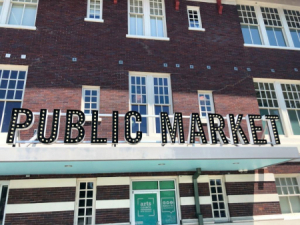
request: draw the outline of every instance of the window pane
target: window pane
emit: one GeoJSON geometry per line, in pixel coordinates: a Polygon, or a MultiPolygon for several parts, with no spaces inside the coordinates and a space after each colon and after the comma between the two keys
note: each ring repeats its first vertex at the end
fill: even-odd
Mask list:
{"type": "Polygon", "coordinates": [[[143,33],[143,16],[137,16],[137,35],[143,35],[144,31],[143,33]]]}
{"type": "Polygon", "coordinates": [[[297,111],[295,110],[288,110],[289,117],[293,131],[294,135],[300,135],[300,131],[299,118],[298,120],[299,112],[297,116],[297,111]]]}
{"type": "Polygon", "coordinates": [[[163,30],[163,19],[161,18],[157,18],[157,36],[160,37],[164,37],[163,30]]]}
{"type": "Polygon", "coordinates": [[[7,194],[8,186],[2,186],[2,189],[0,201],[0,222],[3,222],[3,218],[4,214],[5,205],[7,194]]]}
{"type": "MultiPolygon", "coordinates": [[[[162,191],[160,192],[161,204],[161,211],[162,225],[167,224],[177,224],[177,215],[176,204],[175,191],[162,191]]],[[[168,182],[167,180],[166,182],[168,182]]]]}
{"type": "Polygon", "coordinates": [[[33,26],[35,25],[35,21],[36,15],[37,6],[31,5],[26,5],[24,12],[23,21],[22,20],[22,25],[29,26],[33,26]]]}
{"type": "Polygon", "coordinates": [[[292,29],[290,30],[291,34],[294,44],[295,47],[300,47],[300,31],[297,32],[297,30],[292,29]]]}
{"type": "Polygon", "coordinates": [[[269,42],[271,46],[277,46],[277,41],[276,43],[275,35],[273,31],[273,28],[268,27],[266,28],[269,41],[269,42]]]}
{"type": "Polygon", "coordinates": [[[274,109],[270,109],[270,114],[273,115],[277,115],[279,116],[279,120],[278,120],[275,122],[276,124],[279,135],[284,135],[283,129],[280,116],[279,111],[274,109]]]}
{"type": "Polygon", "coordinates": [[[130,34],[135,35],[137,35],[136,28],[136,16],[135,15],[131,15],[130,18],[130,34]]]}
{"type": "Polygon", "coordinates": [[[160,189],[175,189],[174,181],[160,181],[160,189]]]}
{"type": "Polygon", "coordinates": [[[250,26],[251,33],[253,41],[253,44],[257,44],[259,45],[263,44],[261,42],[261,40],[258,28],[257,26],[250,26]]]}
{"type": "Polygon", "coordinates": [[[151,31],[151,36],[157,36],[157,31],[156,22],[156,18],[155,17],[151,17],[150,19],[151,31]]]}
{"type": "Polygon", "coordinates": [[[249,27],[247,25],[243,25],[241,26],[244,39],[244,42],[247,44],[252,44],[252,42],[250,34],[249,27]]]}
{"type": "Polygon", "coordinates": [[[290,198],[289,196],[291,204],[293,213],[299,213],[300,211],[300,201],[299,196],[291,196],[290,198]]]}
{"type": "Polygon", "coordinates": [[[276,37],[278,44],[278,46],[286,46],[285,40],[283,34],[282,29],[280,28],[274,28],[276,37]]]}
{"type": "Polygon", "coordinates": [[[6,102],[6,105],[4,111],[4,117],[3,121],[2,128],[1,132],[7,132],[8,130],[9,125],[10,123],[11,113],[13,108],[20,108],[21,106],[21,102],[6,102]]]}
{"type": "Polygon", "coordinates": [[[158,189],[158,182],[156,181],[143,181],[139,182],[133,182],[132,185],[132,189],[135,190],[141,190],[154,189],[158,189]]]}
{"type": "Polygon", "coordinates": [[[21,21],[23,12],[24,5],[20,4],[12,4],[12,6],[10,16],[8,23],[8,24],[17,25],[21,25],[21,21]]]}
{"type": "Polygon", "coordinates": [[[289,206],[288,197],[280,197],[280,205],[282,214],[289,213],[291,213],[290,207],[289,206]]]}

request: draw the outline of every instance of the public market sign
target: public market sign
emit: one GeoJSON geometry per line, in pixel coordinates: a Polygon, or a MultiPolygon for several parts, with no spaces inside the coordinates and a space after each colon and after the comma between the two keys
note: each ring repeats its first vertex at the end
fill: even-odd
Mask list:
{"type": "MultiPolygon", "coordinates": [[[[257,132],[262,131],[262,127],[255,125],[255,121],[262,120],[266,122],[272,146],[280,144],[279,136],[275,121],[280,118],[276,115],[247,115],[245,118],[247,122],[249,141],[241,126],[241,122],[243,118],[243,114],[238,114],[235,118],[233,114],[228,114],[226,117],[230,137],[229,139],[231,144],[240,144],[267,145],[267,139],[258,139],[257,132]]],[[[185,144],[185,139],[182,112],[175,112],[171,123],[168,113],[160,112],[161,143],[165,145],[170,137],[171,143],[175,143],[177,135],[180,144],[185,144]]],[[[64,140],[64,144],[73,144],[82,142],[85,137],[85,131],[83,126],[85,122],[85,114],[79,110],[67,110],[66,117],[64,140]],[[72,130],[78,130],[78,137],[72,137],[72,130]],[[75,115],[79,119],[75,122],[72,121],[75,115]]],[[[34,115],[29,109],[21,108],[16,108],[12,110],[11,118],[6,144],[15,144],[17,130],[26,130],[32,127],[34,123],[34,115]],[[25,122],[18,124],[18,119],[20,115],[25,115],[25,122]]],[[[44,144],[56,143],[59,135],[60,119],[61,110],[57,109],[53,110],[53,119],[51,133],[48,138],[46,135],[47,119],[48,109],[41,109],[40,114],[37,132],[37,137],[38,141],[44,144]]],[[[223,144],[230,144],[224,133],[225,124],[225,120],[222,115],[209,113],[207,115],[207,126],[210,144],[215,144],[219,141],[223,144]]],[[[201,144],[208,144],[208,143],[200,117],[198,113],[191,113],[189,124],[188,144],[194,144],[198,138],[201,144]]],[[[142,117],[140,113],[135,111],[130,111],[125,114],[125,130],[124,137],[127,142],[131,144],[137,144],[142,140],[143,132],[137,131],[134,138],[131,131],[131,117],[135,118],[136,123],[142,123],[142,117]]],[[[98,127],[98,111],[93,109],[92,114],[91,144],[107,144],[107,138],[98,138],[97,125],[98,127]]],[[[118,144],[119,115],[118,111],[112,111],[112,144],[118,144]]]]}

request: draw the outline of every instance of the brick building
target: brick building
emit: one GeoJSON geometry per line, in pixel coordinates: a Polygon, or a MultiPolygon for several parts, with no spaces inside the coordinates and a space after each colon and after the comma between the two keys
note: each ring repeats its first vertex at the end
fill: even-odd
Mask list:
{"type": "Polygon", "coordinates": [[[0,223],[7,225],[43,224],[80,225],[91,224],[148,225],[230,223],[250,225],[294,225],[300,223],[300,35],[300,2],[296,0],[219,0],[0,0],[0,223]],[[265,115],[273,115],[275,120],[265,115]]]}

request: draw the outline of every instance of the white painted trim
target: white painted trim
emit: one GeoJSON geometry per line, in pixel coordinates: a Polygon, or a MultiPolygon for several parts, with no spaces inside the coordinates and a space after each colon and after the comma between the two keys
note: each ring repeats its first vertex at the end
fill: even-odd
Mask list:
{"type": "Polygon", "coordinates": [[[244,44],[244,47],[248,47],[261,48],[275,49],[284,50],[289,50],[300,51],[300,48],[292,47],[284,47],[274,46],[264,45],[248,44],[244,44]]]}
{"type": "Polygon", "coordinates": [[[21,213],[32,213],[45,212],[64,211],[74,211],[75,206],[75,202],[52,202],[50,203],[39,203],[19,204],[7,204],[6,207],[6,214],[21,213]]]}
{"type": "Polygon", "coordinates": [[[32,30],[36,30],[36,26],[30,26],[16,25],[4,24],[0,24],[0,28],[6,28],[21,29],[32,30]]]}
{"type": "Polygon", "coordinates": [[[120,200],[97,200],[96,203],[96,209],[108,209],[125,208],[130,208],[130,199],[124,199],[120,200]]]}
{"type": "Polygon", "coordinates": [[[97,178],[97,186],[106,186],[115,185],[113,186],[118,185],[130,185],[130,178],[128,177],[99,177],[101,178],[97,178]]]}
{"type": "Polygon", "coordinates": [[[84,18],[84,21],[89,22],[95,22],[104,23],[104,20],[102,19],[94,19],[88,18],[84,18]]]}
{"type": "Polygon", "coordinates": [[[267,174],[239,174],[229,175],[225,175],[225,182],[264,182],[271,181],[275,182],[275,179],[274,174],[270,173],[265,173],[267,174]]]}
{"type": "MultiPolygon", "coordinates": [[[[195,201],[194,197],[180,197],[180,205],[195,205],[195,201]]],[[[211,205],[212,203],[211,196],[200,196],[199,199],[200,205],[209,205],[207,204],[211,205]]]]}
{"type": "MultiPolygon", "coordinates": [[[[188,0],[186,1],[197,2],[212,3],[216,4],[216,0],[188,0]]],[[[236,5],[236,0],[222,0],[222,4],[235,5],[236,5]]]]}
{"type": "Polygon", "coordinates": [[[196,28],[188,27],[188,30],[195,31],[201,31],[205,32],[205,28],[196,28]]]}
{"type": "Polygon", "coordinates": [[[253,216],[237,217],[233,217],[231,218],[232,222],[239,222],[252,221],[256,221],[273,220],[283,220],[284,216],[282,214],[279,214],[275,215],[267,215],[253,216]]]}
{"type": "MultiPolygon", "coordinates": [[[[185,175],[181,175],[180,177],[179,175],[179,183],[193,183],[193,180],[192,176],[185,175]]],[[[209,176],[207,175],[200,175],[197,180],[197,183],[208,183],[209,181],[209,176]]]]}
{"type": "Polygon", "coordinates": [[[28,69],[28,66],[20,65],[4,64],[0,64],[0,69],[3,70],[7,70],[5,69],[10,70],[26,70],[27,73],[28,69]]]}
{"type": "Polygon", "coordinates": [[[10,183],[10,189],[19,189],[38,188],[43,188],[62,187],[76,187],[76,179],[74,178],[62,178],[60,179],[33,179],[15,180],[11,180],[10,183]]]}
{"type": "Polygon", "coordinates": [[[248,203],[265,202],[279,202],[279,198],[278,194],[256,194],[252,195],[228,195],[228,203],[248,203]]]}
{"type": "Polygon", "coordinates": [[[166,41],[170,41],[170,38],[166,37],[160,37],[148,36],[134,35],[126,34],[126,38],[130,38],[143,39],[155,40],[166,41]]]}
{"type": "Polygon", "coordinates": [[[100,19],[93,19],[89,18],[90,8],[90,0],[87,0],[87,17],[83,20],[90,22],[102,22],[100,21],[104,22],[102,18],[103,18],[103,1],[105,0],[101,0],[100,5],[100,19]],[[98,21],[93,21],[93,20],[97,20],[98,21]]]}

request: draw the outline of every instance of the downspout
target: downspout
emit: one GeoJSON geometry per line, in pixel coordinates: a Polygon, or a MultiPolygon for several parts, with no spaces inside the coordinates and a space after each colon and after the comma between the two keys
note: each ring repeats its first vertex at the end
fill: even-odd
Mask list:
{"type": "Polygon", "coordinates": [[[200,210],[200,204],[199,200],[198,185],[197,180],[201,173],[201,168],[197,168],[195,174],[193,176],[194,193],[194,194],[196,210],[196,216],[198,220],[198,225],[204,225],[203,221],[203,217],[200,210]]]}

